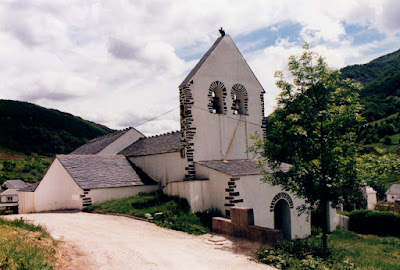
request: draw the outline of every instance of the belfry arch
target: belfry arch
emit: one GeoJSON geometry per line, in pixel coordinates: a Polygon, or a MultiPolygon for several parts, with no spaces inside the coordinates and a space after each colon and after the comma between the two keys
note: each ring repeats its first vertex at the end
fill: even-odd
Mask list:
{"type": "Polygon", "coordinates": [[[210,85],[209,90],[208,97],[209,101],[208,108],[210,112],[210,113],[221,114],[226,114],[227,110],[226,104],[226,100],[227,92],[225,87],[223,83],[219,81],[215,81],[210,85]]]}
{"type": "Polygon", "coordinates": [[[235,84],[232,88],[231,92],[232,104],[232,108],[233,114],[247,115],[248,113],[248,94],[246,89],[243,85],[239,84],[235,84]]]}

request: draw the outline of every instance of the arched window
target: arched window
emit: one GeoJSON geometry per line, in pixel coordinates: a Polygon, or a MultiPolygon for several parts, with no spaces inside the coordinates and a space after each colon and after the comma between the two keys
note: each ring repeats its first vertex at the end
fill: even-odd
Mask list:
{"type": "Polygon", "coordinates": [[[248,96],[247,91],[243,85],[239,84],[235,84],[232,88],[231,92],[232,102],[232,108],[233,114],[238,114],[247,115],[248,107],[248,96]]]}
{"type": "Polygon", "coordinates": [[[225,100],[226,94],[226,89],[223,83],[218,81],[215,81],[210,85],[208,97],[209,98],[209,102],[208,106],[210,113],[221,114],[226,114],[227,109],[225,100]]]}

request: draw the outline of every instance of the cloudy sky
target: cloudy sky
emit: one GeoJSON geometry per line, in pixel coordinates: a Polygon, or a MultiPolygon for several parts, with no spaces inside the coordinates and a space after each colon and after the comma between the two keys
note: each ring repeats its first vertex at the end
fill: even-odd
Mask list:
{"type": "Polygon", "coordinates": [[[286,0],[228,0],[224,1],[216,0],[177,1],[167,0],[118,0],[108,1],[94,0],[42,1],[36,0],[16,1],[0,0],[0,99],[11,99],[31,102],[45,107],[58,109],[116,129],[132,126],[148,135],[156,134],[179,129],[178,86],[202,56],[219,36],[218,29],[222,26],[233,39],[265,89],[266,113],[271,113],[275,105],[275,98],[278,92],[273,76],[275,70],[285,70],[288,56],[299,53],[301,45],[308,42],[323,56],[331,67],[340,68],[350,64],[364,63],[400,48],[400,0],[394,0],[286,0]],[[173,111],[153,121],[138,125],[167,111],[173,111]]]}

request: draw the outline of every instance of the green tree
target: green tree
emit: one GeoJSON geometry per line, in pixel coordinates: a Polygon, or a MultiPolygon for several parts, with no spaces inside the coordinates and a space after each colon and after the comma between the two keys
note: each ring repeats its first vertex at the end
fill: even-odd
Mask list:
{"type": "Polygon", "coordinates": [[[357,162],[357,173],[359,178],[366,182],[364,183],[370,186],[376,191],[378,195],[378,199],[382,200],[385,199],[385,193],[387,189],[385,184],[389,176],[400,171],[400,161],[398,155],[390,153],[391,154],[383,154],[383,150],[376,149],[377,153],[375,154],[365,154],[358,157],[357,162]]]}
{"type": "Polygon", "coordinates": [[[335,205],[350,197],[354,192],[358,192],[361,182],[356,176],[356,162],[358,147],[356,132],[362,119],[359,113],[361,108],[358,102],[358,97],[361,85],[348,80],[340,80],[338,72],[329,68],[323,58],[311,50],[306,43],[301,57],[291,56],[289,60],[289,70],[294,78],[292,83],[286,81],[282,72],[276,71],[277,85],[281,92],[278,98],[278,108],[267,118],[267,137],[265,142],[257,141],[252,150],[257,151],[264,147],[262,154],[269,166],[274,172],[270,174],[265,173],[265,181],[275,185],[279,185],[305,199],[309,206],[303,206],[303,211],[314,205],[318,205],[322,214],[322,247],[327,250],[327,235],[329,202],[335,205]],[[291,164],[290,169],[284,170],[283,162],[291,164]]]}

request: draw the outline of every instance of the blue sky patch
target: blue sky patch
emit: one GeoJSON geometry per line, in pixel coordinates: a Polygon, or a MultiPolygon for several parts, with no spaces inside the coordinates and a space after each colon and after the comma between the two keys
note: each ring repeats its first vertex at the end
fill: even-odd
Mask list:
{"type": "Polygon", "coordinates": [[[386,34],[379,32],[376,28],[372,28],[367,26],[363,26],[354,24],[348,24],[344,23],[345,30],[347,35],[352,37],[353,42],[351,43],[354,45],[359,45],[373,42],[374,41],[378,41],[382,40],[386,38],[386,34]]]}
{"type": "Polygon", "coordinates": [[[300,36],[300,32],[302,29],[302,25],[298,23],[286,22],[278,25],[273,25],[266,28],[260,29],[247,34],[242,35],[235,38],[234,39],[236,43],[240,50],[244,53],[261,49],[274,45],[278,39],[287,39],[291,42],[299,42],[301,45],[300,36]]]}

